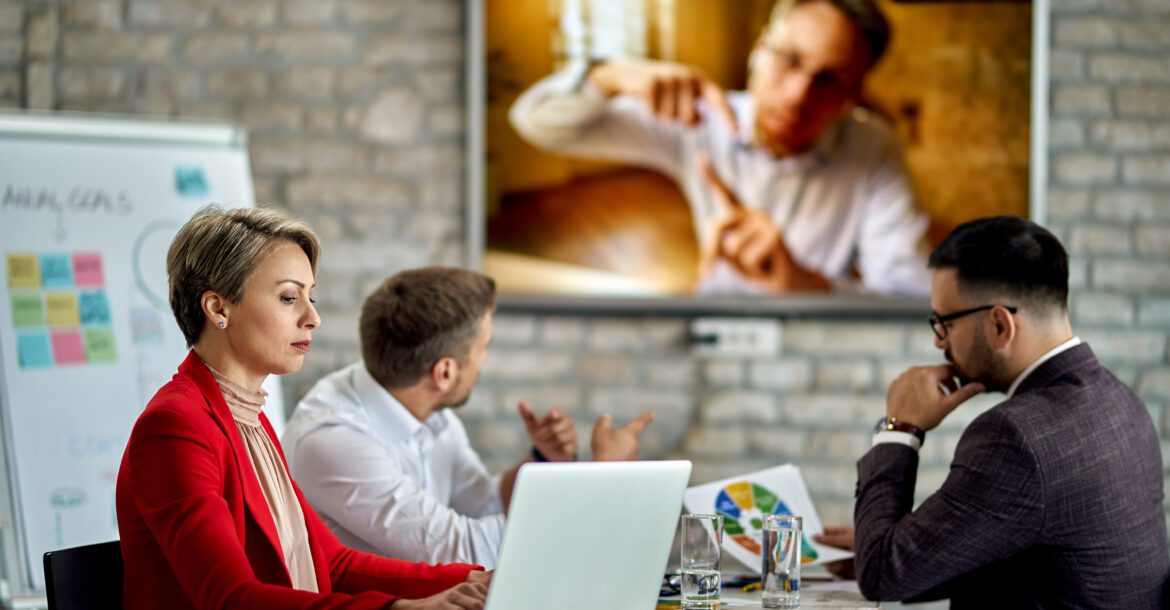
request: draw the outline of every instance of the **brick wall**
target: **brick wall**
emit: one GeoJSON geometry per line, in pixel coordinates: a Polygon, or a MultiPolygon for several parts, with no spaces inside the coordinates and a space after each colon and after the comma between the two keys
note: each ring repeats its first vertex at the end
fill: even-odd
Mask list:
{"type": "MultiPolygon", "coordinates": [[[[429,263],[463,261],[464,202],[463,37],[465,14],[463,0],[241,0],[230,2],[175,0],[0,1],[0,105],[223,119],[249,128],[257,199],[282,204],[317,228],[326,243],[317,292],[324,322],[305,370],[286,380],[286,397],[292,402],[319,376],[356,358],[356,314],[362,295],[389,272],[429,263]]],[[[684,318],[637,315],[602,317],[500,312],[496,340],[479,389],[464,412],[477,448],[496,466],[508,465],[527,448],[513,406],[522,397],[542,407],[561,405],[577,418],[583,439],[597,413],[612,412],[620,421],[647,407],[660,415],[646,435],[646,456],[693,458],[696,482],[788,461],[799,463],[827,522],[850,520],[855,458],[865,450],[871,423],[883,412],[884,386],[907,365],[938,361],[929,330],[921,321],[784,320],[780,356],[766,359],[699,360],[689,355],[684,318]]],[[[1165,0],[1053,0],[1052,21],[1049,222],[1073,252],[1073,324],[1109,366],[1146,399],[1170,457],[1170,84],[1170,3],[1165,0]]],[[[938,488],[963,425],[993,401],[989,396],[956,412],[924,447],[919,496],[938,488]]]]}

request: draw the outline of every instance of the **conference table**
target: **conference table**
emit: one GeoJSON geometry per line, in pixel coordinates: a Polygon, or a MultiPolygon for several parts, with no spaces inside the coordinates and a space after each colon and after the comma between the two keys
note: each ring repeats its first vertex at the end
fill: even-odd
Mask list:
{"type": "MultiPolygon", "coordinates": [[[[815,580],[807,579],[802,583],[800,608],[813,608],[825,610],[871,610],[880,608],[880,602],[867,600],[860,594],[856,581],[826,580],[815,580]]],[[[738,588],[728,587],[721,591],[721,610],[744,608],[762,608],[760,590],[745,592],[738,588]]],[[[678,610],[680,607],[677,601],[678,597],[660,599],[656,610],[678,610]]]]}

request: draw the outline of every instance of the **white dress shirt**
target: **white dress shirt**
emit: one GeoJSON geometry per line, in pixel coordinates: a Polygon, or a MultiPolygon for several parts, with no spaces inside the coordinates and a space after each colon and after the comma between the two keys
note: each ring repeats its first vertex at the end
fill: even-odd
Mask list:
{"type": "Polygon", "coordinates": [[[504,526],[503,508],[499,496],[499,476],[491,476],[471,446],[461,421],[447,408],[433,414],[421,423],[370,375],[361,361],[325,377],[314,386],[296,408],[281,439],[291,473],[310,504],[344,544],[356,549],[410,561],[475,563],[492,570],[496,562],[504,526]]]}
{"type": "MultiPolygon", "coordinates": [[[[838,288],[919,295],[929,292],[924,233],[928,221],[914,206],[911,186],[894,136],[877,118],[858,110],[827,129],[808,153],[778,158],[763,147],[748,145],[706,106],[699,106],[703,119],[695,128],[652,117],[640,99],[622,95],[607,99],[584,79],[584,65],[575,64],[540,81],[523,93],[510,109],[510,119],[517,132],[536,147],[562,154],[608,159],[656,169],[675,180],[690,203],[698,239],[725,210],[697,169],[696,156],[706,153],[718,173],[745,206],[764,210],[782,231],[786,245],[796,261],[828,278],[838,288]],[[854,264],[861,274],[860,285],[850,278],[854,264]]],[[[741,276],[729,263],[720,260],[698,290],[709,293],[764,293],[766,288],[741,276]]],[[[750,132],[754,123],[754,106],[748,93],[732,92],[727,95],[742,131],[750,132]]]]}

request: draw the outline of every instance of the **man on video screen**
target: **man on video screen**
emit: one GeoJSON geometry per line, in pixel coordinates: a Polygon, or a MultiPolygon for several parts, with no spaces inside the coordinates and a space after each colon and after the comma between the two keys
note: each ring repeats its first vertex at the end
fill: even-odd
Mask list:
{"type": "Polygon", "coordinates": [[[865,77],[889,46],[889,24],[871,0],[780,0],[748,59],[748,90],[725,92],[695,67],[668,62],[630,59],[578,62],[541,80],[521,95],[509,112],[512,125],[525,140],[542,149],[567,155],[615,160],[656,169],[675,180],[690,203],[701,252],[699,293],[775,294],[840,290],[919,295],[929,291],[924,235],[928,219],[915,207],[911,187],[895,136],[879,118],[856,107],[865,77]]]}

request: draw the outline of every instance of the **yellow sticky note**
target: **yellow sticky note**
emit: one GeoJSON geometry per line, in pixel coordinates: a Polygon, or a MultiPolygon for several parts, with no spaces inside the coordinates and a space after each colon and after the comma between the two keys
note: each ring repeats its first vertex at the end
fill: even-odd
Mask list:
{"type": "Polygon", "coordinates": [[[76,293],[64,292],[62,293],[46,293],[45,295],[48,323],[50,327],[76,327],[80,325],[80,315],[76,293]]]}
{"type": "Polygon", "coordinates": [[[27,253],[8,253],[7,260],[8,286],[12,287],[27,288],[40,288],[40,272],[37,254],[27,253]]]}

